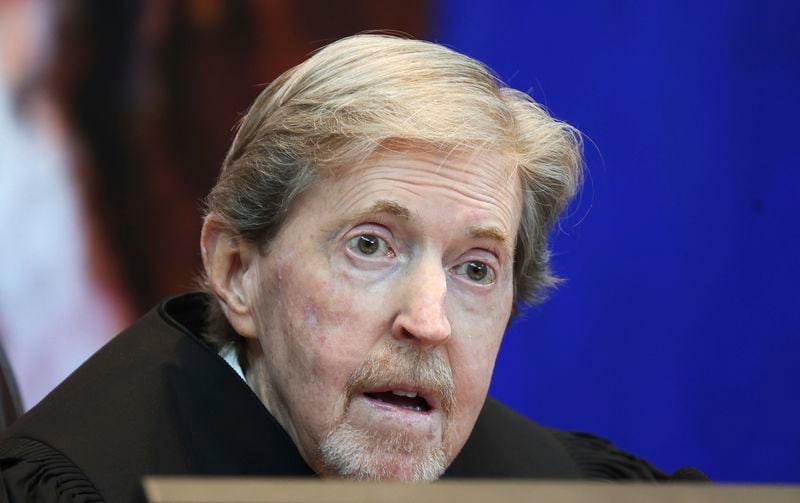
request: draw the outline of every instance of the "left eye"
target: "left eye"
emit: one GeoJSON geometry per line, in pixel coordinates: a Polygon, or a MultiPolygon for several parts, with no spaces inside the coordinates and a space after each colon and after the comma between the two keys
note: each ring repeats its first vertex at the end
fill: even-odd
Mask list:
{"type": "Polygon", "coordinates": [[[354,237],[347,241],[347,247],[354,252],[366,256],[385,256],[390,255],[389,247],[384,239],[372,234],[365,234],[354,237]]]}
{"type": "Polygon", "coordinates": [[[459,265],[453,269],[456,274],[462,275],[469,279],[470,281],[481,284],[491,284],[494,280],[494,272],[491,267],[485,263],[478,261],[470,261],[459,265]]]}

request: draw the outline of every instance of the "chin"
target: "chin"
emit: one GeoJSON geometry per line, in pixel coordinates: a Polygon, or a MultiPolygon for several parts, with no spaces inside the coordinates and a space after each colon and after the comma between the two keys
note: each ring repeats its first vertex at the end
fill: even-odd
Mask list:
{"type": "Polygon", "coordinates": [[[378,433],[356,429],[345,423],[331,431],[320,445],[320,457],[325,468],[325,472],[338,477],[361,480],[432,481],[438,479],[444,472],[449,462],[442,444],[434,444],[409,435],[401,431],[390,433],[378,433]]]}

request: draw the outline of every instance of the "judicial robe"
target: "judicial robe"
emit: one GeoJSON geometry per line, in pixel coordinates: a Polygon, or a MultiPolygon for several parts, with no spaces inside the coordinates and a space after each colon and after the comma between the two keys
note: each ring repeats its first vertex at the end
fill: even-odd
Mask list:
{"type": "MultiPolygon", "coordinates": [[[[168,299],[107,344],[3,435],[0,445],[0,501],[116,502],[143,501],[142,475],[231,475],[297,477],[314,477],[290,438],[248,386],[218,354],[197,335],[205,319],[206,294],[194,293],[168,299]]],[[[617,449],[599,437],[550,429],[530,421],[489,397],[465,446],[445,473],[445,477],[473,478],[478,477],[507,478],[667,480],[667,476],[644,461],[617,449]]]]}

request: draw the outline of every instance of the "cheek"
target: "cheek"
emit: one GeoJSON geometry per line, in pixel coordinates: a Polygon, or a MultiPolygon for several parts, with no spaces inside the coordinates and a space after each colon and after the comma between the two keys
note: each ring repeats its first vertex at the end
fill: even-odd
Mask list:
{"type": "Polygon", "coordinates": [[[454,339],[449,351],[457,388],[457,398],[467,414],[471,412],[477,413],[482,404],[489,386],[496,358],[508,318],[507,310],[488,311],[480,309],[462,309],[460,321],[453,327],[454,339]]]}
{"type": "Polygon", "coordinates": [[[458,360],[452,363],[459,404],[467,408],[472,408],[481,404],[488,389],[492,374],[497,353],[497,344],[486,345],[482,344],[477,344],[471,347],[464,348],[457,352],[453,352],[453,358],[458,360]]]}
{"type": "Polygon", "coordinates": [[[304,379],[311,382],[313,386],[342,389],[352,372],[359,367],[364,357],[377,339],[374,324],[360,291],[345,277],[335,277],[326,271],[325,264],[314,266],[305,261],[279,263],[277,269],[277,291],[281,303],[275,307],[282,313],[286,326],[284,336],[289,347],[288,354],[295,356],[291,360],[298,372],[306,372],[304,379]]]}
{"type": "Polygon", "coordinates": [[[456,390],[456,408],[454,412],[448,440],[451,457],[457,452],[470,435],[486,398],[502,333],[485,332],[481,335],[472,334],[457,347],[449,351],[456,390]]]}

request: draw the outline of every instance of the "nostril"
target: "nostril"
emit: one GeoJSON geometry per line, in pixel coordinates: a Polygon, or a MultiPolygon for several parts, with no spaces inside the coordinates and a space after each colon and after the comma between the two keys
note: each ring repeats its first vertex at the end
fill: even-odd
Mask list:
{"type": "Polygon", "coordinates": [[[425,345],[437,345],[447,340],[450,335],[450,327],[449,322],[446,318],[434,320],[422,320],[400,315],[395,321],[393,329],[393,333],[396,338],[400,340],[412,340],[425,345]]]}
{"type": "Polygon", "coordinates": [[[408,330],[404,327],[400,327],[400,334],[401,338],[406,339],[413,339],[414,335],[408,330]]]}

